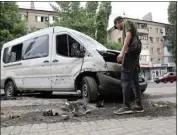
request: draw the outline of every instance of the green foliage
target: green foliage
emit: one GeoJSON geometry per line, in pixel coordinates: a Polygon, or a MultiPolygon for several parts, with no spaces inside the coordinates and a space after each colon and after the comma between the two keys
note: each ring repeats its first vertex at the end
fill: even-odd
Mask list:
{"type": "Polygon", "coordinates": [[[19,37],[27,33],[27,29],[26,25],[24,21],[21,21],[21,18],[19,13],[19,9],[15,2],[5,2],[1,1],[0,4],[0,50],[4,43],[19,37]]]}
{"type": "Polygon", "coordinates": [[[57,26],[61,26],[77,30],[78,31],[82,32],[92,37],[93,38],[95,38],[95,33],[96,15],[96,11],[98,6],[98,2],[87,2],[86,4],[86,8],[84,8],[80,6],[80,2],[57,2],[58,6],[57,7],[52,5],[51,5],[54,10],[57,11],[56,17],[54,25],[57,26]]]}
{"type": "Polygon", "coordinates": [[[106,47],[106,48],[116,50],[121,51],[122,47],[122,44],[120,43],[115,43],[109,42],[103,45],[106,47]]]}
{"type": "Polygon", "coordinates": [[[100,5],[99,10],[97,14],[96,25],[96,34],[97,32],[96,37],[97,41],[103,44],[105,44],[107,40],[107,29],[109,17],[111,13],[111,2],[101,2],[100,5]]]}
{"type": "Polygon", "coordinates": [[[170,27],[168,31],[168,38],[171,44],[171,50],[175,63],[177,63],[177,2],[171,2],[169,3],[168,12],[168,18],[169,22],[173,25],[171,26],[170,27]]]}
{"type": "Polygon", "coordinates": [[[111,2],[101,2],[100,7],[99,4],[97,1],[90,1],[86,2],[86,6],[85,7],[81,7],[80,4],[80,2],[75,2],[67,1],[65,2],[57,2],[58,6],[51,5],[54,10],[57,11],[54,26],[61,26],[69,28],[74,29],[81,32],[86,34],[93,38],[98,40],[99,42],[103,44],[106,43],[107,37],[107,29],[109,16],[111,12],[111,2]],[[99,5],[99,10],[97,14],[97,11],[99,5]]]}

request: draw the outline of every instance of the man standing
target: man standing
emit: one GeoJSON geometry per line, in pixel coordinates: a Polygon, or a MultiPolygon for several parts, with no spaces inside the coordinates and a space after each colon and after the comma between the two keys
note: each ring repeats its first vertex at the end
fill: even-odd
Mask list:
{"type": "Polygon", "coordinates": [[[120,54],[118,55],[117,60],[119,62],[123,61],[122,62],[121,71],[121,82],[123,93],[123,106],[118,110],[113,112],[116,114],[123,114],[135,112],[144,112],[141,100],[141,93],[139,85],[139,70],[138,66],[139,62],[139,58],[141,50],[141,42],[138,37],[137,33],[137,29],[134,23],[128,20],[124,20],[121,16],[118,16],[114,21],[115,28],[123,31],[123,35],[122,33],[123,39],[123,46],[120,54]],[[135,88],[133,89],[135,96],[136,101],[136,105],[132,110],[130,101],[132,90],[131,86],[132,88],[133,82],[135,88]]]}

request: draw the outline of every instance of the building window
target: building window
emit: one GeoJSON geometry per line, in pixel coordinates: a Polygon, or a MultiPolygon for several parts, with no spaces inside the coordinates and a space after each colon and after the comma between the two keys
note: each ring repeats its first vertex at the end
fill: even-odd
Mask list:
{"type": "Polygon", "coordinates": [[[148,50],[148,46],[146,46],[146,50],[148,50]]]}
{"type": "Polygon", "coordinates": [[[49,22],[49,17],[45,17],[45,22],[49,22]]]}
{"type": "Polygon", "coordinates": [[[173,57],[171,56],[168,57],[168,62],[173,62],[173,57]]]}
{"type": "Polygon", "coordinates": [[[151,28],[150,26],[149,31],[152,32],[152,27],[151,28]]]}
{"type": "Polygon", "coordinates": [[[158,35],[158,28],[156,28],[156,32],[158,35]]]}
{"type": "Polygon", "coordinates": [[[163,29],[160,29],[160,33],[162,34],[163,33],[163,29]]]}
{"type": "Polygon", "coordinates": [[[157,48],[157,52],[160,53],[160,48],[157,48]]]}
{"type": "Polygon", "coordinates": [[[153,53],[153,48],[151,48],[151,53],[153,53]]]}
{"type": "Polygon", "coordinates": [[[37,22],[41,22],[41,16],[35,16],[35,21],[37,22]]]}
{"type": "Polygon", "coordinates": [[[156,42],[159,42],[159,38],[156,38],[156,42]]]}
{"type": "Polygon", "coordinates": [[[161,60],[160,59],[159,57],[158,60],[159,64],[161,60]]]}
{"type": "Polygon", "coordinates": [[[53,20],[54,22],[55,18],[53,15],[53,20]]]}
{"type": "Polygon", "coordinates": [[[154,58],[153,58],[150,59],[152,63],[154,60],[154,58]]]}
{"type": "Polygon", "coordinates": [[[35,22],[39,21],[38,20],[38,16],[35,16],[35,22]]]}
{"type": "Polygon", "coordinates": [[[44,17],[41,17],[41,22],[44,22],[44,17]]]}
{"type": "Polygon", "coordinates": [[[150,37],[150,42],[153,43],[153,37],[150,37]]]}
{"type": "Polygon", "coordinates": [[[170,52],[171,52],[171,48],[169,47],[167,47],[167,51],[170,52]]]}

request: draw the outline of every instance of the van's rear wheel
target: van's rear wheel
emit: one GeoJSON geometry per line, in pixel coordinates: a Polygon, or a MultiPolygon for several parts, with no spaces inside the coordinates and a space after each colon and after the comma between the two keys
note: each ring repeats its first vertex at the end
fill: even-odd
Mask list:
{"type": "Polygon", "coordinates": [[[43,96],[48,97],[46,96],[51,96],[53,92],[54,91],[42,91],[39,93],[43,96]]]}
{"type": "Polygon", "coordinates": [[[6,97],[10,97],[17,96],[17,92],[14,84],[12,81],[10,81],[6,83],[4,91],[5,91],[5,95],[6,97]]]}
{"type": "Polygon", "coordinates": [[[97,84],[94,78],[92,77],[86,76],[85,78],[84,76],[81,82],[81,85],[82,97],[85,101],[86,99],[89,104],[89,102],[93,102],[97,101],[98,97],[98,91],[97,84]]]}

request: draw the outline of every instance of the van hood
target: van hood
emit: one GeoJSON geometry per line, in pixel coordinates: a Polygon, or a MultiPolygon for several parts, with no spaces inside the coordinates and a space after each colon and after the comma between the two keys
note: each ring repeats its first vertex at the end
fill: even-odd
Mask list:
{"type": "Polygon", "coordinates": [[[112,62],[117,63],[117,56],[121,53],[119,51],[115,50],[109,50],[109,49],[105,51],[97,50],[99,53],[103,58],[106,62],[112,62]]]}

